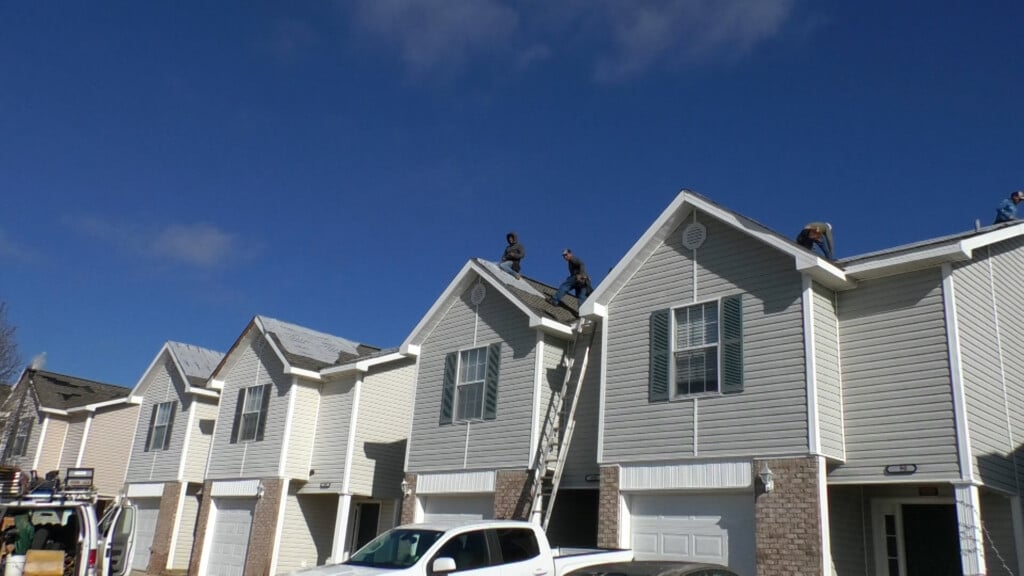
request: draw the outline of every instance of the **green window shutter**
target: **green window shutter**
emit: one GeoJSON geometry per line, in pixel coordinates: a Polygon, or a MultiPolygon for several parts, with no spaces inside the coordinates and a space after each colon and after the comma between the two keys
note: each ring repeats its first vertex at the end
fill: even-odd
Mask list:
{"type": "Polygon", "coordinates": [[[670,397],[669,387],[670,377],[670,310],[666,309],[653,312],[650,317],[650,333],[649,402],[669,401],[670,397]]]}
{"type": "Polygon", "coordinates": [[[152,408],[151,417],[146,439],[144,447],[144,452],[149,452],[153,448],[151,445],[152,435],[154,427],[158,409],[158,404],[154,404],[152,408]]]}
{"type": "Polygon", "coordinates": [[[721,383],[722,393],[735,393],[743,390],[744,371],[743,366],[743,344],[742,299],[741,295],[727,297],[722,299],[721,342],[722,353],[721,351],[722,374],[721,383]]]}
{"type": "Polygon", "coordinates": [[[271,395],[273,388],[271,384],[267,384],[263,386],[263,395],[261,399],[261,407],[256,432],[255,441],[261,441],[264,439],[264,435],[271,395]]]}
{"type": "Polygon", "coordinates": [[[452,423],[454,408],[454,399],[455,393],[458,362],[458,352],[453,352],[446,355],[443,382],[440,417],[439,423],[443,425],[452,423]]]}
{"type": "Polygon", "coordinates": [[[483,412],[483,419],[488,420],[494,420],[496,417],[501,354],[501,343],[493,343],[488,346],[487,351],[487,360],[485,378],[485,390],[483,412]]]}
{"type": "Polygon", "coordinates": [[[173,429],[174,418],[175,418],[177,402],[175,402],[171,407],[169,415],[165,434],[164,443],[162,449],[165,450],[169,449],[170,445],[171,436],[173,429]]]}

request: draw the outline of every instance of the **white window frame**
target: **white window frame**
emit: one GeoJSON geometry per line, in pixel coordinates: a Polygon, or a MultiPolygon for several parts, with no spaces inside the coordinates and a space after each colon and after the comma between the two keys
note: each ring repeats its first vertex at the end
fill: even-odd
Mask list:
{"type": "Polygon", "coordinates": [[[157,404],[152,428],[150,432],[150,442],[149,451],[153,451],[164,450],[166,445],[168,444],[166,435],[170,426],[170,416],[173,409],[174,401],[170,401],[157,404]],[[157,442],[157,428],[162,429],[159,436],[161,441],[157,442]],[[161,416],[162,412],[165,420],[161,423],[161,416]]]}
{"type": "Polygon", "coordinates": [[[264,385],[256,385],[245,388],[245,392],[242,399],[242,409],[239,418],[238,442],[249,442],[256,441],[258,436],[259,425],[262,415],[263,395],[268,393],[264,385]],[[248,407],[250,398],[254,396],[255,390],[259,390],[259,397],[254,410],[248,407]],[[246,437],[246,425],[247,417],[252,419],[251,437],[246,437]]]}
{"type": "Polygon", "coordinates": [[[26,455],[29,442],[30,430],[32,423],[32,416],[22,418],[17,421],[14,442],[12,449],[11,455],[19,457],[26,455]]]}
{"type": "Polygon", "coordinates": [[[486,382],[488,345],[466,349],[458,351],[458,359],[456,373],[453,413],[453,422],[474,422],[483,421],[484,404],[486,393],[486,382]],[[462,408],[462,401],[464,390],[474,386],[478,391],[478,397],[475,403],[476,415],[465,417],[462,408]],[[464,369],[469,370],[465,357],[471,354],[479,355],[475,363],[475,367],[479,372],[479,380],[464,381],[464,369]]]}
{"type": "Polygon", "coordinates": [[[670,311],[670,399],[685,399],[703,396],[721,396],[722,385],[721,381],[722,377],[722,305],[721,298],[714,298],[672,307],[670,311]],[[708,350],[713,348],[715,359],[715,390],[710,390],[680,392],[678,375],[677,354],[689,351],[708,350]],[[679,334],[679,326],[677,320],[677,315],[680,311],[697,308],[703,308],[709,305],[713,305],[715,309],[715,340],[713,344],[704,344],[680,348],[678,340],[679,334]]]}

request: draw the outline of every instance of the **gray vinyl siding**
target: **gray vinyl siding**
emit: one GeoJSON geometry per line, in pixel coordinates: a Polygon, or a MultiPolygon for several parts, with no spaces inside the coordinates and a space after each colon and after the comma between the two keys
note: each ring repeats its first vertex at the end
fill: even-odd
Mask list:
{"type": "Polygon", "coordinates": [[[330,482],[337,483],[339,490],[344,479],[344,470],[347,453],[349,426],[351,415],[355,377],[347,376],[341,379],[326,382],[322,385],[313,458],[311,467],[315,472],[310,478],[310,483],[330,482]]]}
{"type": "Polygon", "coordinates": [[[1021,375],[1024,365],[1017,350],[1024,332],[1024,314],[1020,309],[1020,282],[1024,281],[1024,266],[1020,239],[1000,244],[990,251],[988,247],[975,252],[976,261],[955,268],[954,279],[963,376],[972,456],[972,471],[983,484],[1007,490],[1016,490],[1018,480],[1015,476],[1012,454],[1024,441],[1021,402],[1024,398],[1024,379],[1021,375]]]}
{"type": "Polygon", "coordinates": [[[301,383],[293,386],[290,393],[295,395],[295,399],[289,440],[286,452],[286,473],[288,477],[305,481],[309,479],[316,428],[316,418],[310,417],[318,413],[320,392],[319,385],[301,383]]]}
{"type": "Polygon", "coordinates": [[[959,476],[950,373],[948,357],[940,269],[929,269],[863,282],[856,289],[838,293],[846,451],[846,462],[830,474],[830,480],[885,481],[884,467],[889,464],[914,463],[918,467],[914,480],[952,480],[959,476]]]}
{"type": "MultiPolygon", "coordinates": [[[[9,446],[10,454],[10,464],[31,470],[36,455],[36,451],[39,446],[42,427],[43,414],[38,411],[38,406],[33,394],[29,393],[19,411],[20,399],[11,399],[9,405],[12,413],[10,423],[6,430],[9,437],[5,439],[9,446]],[[18,421],[25,418],[32,418],[32,424],[26,444],[24,456],[13,456],[13,448],[17,432],[18,421]]],[[[29,386],[25,386],[26,391],[29,386]]]]}
{"type": "Polygon", "coordinates": [[[163,353],[160,364],[155,365],[147,376],[149,381],[141,392],[144,398],[140,411],[140,415],[134,428],[136,437],[128,469],[128,482],[177,481],[187,427],[189,409],[192,402],[184,393],[185,382],[167,353],[163,353]],[[157,449],[146,452],[146,440],[149,435],[154,407],[165,402],[176,402],[170,440],[167,450],[157,449]]]}
{"type": "Polygon", "coordinates": [[[40,454],[39,462],[37,468],[40,474],[44,474],[48,471],[59,470],[60,458],[68,427],[67,421],[60,417],[56,417],[52,415],[46,415],[47,423],[47,428],[40,454]]]}
{"type": "Polygon", "coordinates": [[[401,496],[400,486],[404,476],[403,471],[406,443],[412,418],[415,369],[415,360],[407,359],[372,368],[363,377],[353,456],[350,490],[353,494],[383,498],[397,498],[401,496]]]}
{"type": "Polygon", "coordinates": [[[324,564],[330,555],[333,540],[334,524],[337,507],[337,497],[330,495],[298,495],[296,485],[289,488],[284,514],[277,567],[277,574],[286,574],[299,569],[324,564]]]}
{"type": "Polygon", "coordinates": [[[213,438],[213,431],[218,412],[217,400],[199,397],[192,398],[191,409],[195,413],[192,419],[188,448],[182,457],[186,458],[184,480],[190,482],[202,482],[204,478],[211,445],[213,438]]]}
{"type": "Polygon", "coordinates": [[[410,449],[407,467],[412,472],[466,469],[523,468],[529,465],[535,377],[536,332],[529,327],[525,314],[495,290],[490,290],[478,308],[469,302],[470,288],[456,300],[422,345],[410,449]],[[450,352],[479,347],[502,342],[496,420],[439,425],[445,355],[450,352]]]}
{"type": "Polygon", "coordinates": [[[184,496],[184,501],[177,533],[177,540],[173,555],[171,566],[171,570],[186,570],[188,567],[194,540],[200,502],[200,497],[197,493],[201,485],[193,484],[188,487],[184,496]]]}
{"type": "Polygon", "coordinates": [[[832,291],[818,284],[813,284],[813,304],[815,365],[820,436],[822,453],[827,457],[838,460],[845,459],[843,431],[842,392],[840,373],[840,353],[838,337],[838,325],[835,307],[835,296],[832,291]]]}
{"type": "MultiPolygon", "coordinates": [[[[561,486],[567,488],[595,488],[596,483],[586,481],[586,475],[598,474],[597,457],[597,447],[600,389],[601,345],[602,338],[599,325],[594,324],[593,330],[578,336],[575,352],[574,368],[572,377],[574,383],[578,378],[579,368],[583,366],[583,357],[593,334],[593,339],[576,413],[574,434],[571,439],[561,486]]],[[[567,416],[569,408],[568,404],[564,409],[567,416]]]]}
{"type": "Polygon", "coordinates": [[[81,447],[87,418],[85,414],[75,414],[69,418],[67,430],[65,439],[61,453],[59,469],[63,470],[69,467],[75,467],[81,447]]]}
{"type": "Polygon", "coordinates": [[[380,514],[378,522],[377,533],[380,534],[394,527],[398,508],[398,500],[383,500],[381,503],[380,514]]]}
{"type": "Polygon", "coordinates": [[[833,573],[839,576],[852,575],[862,575],[867,573],[865,533],[865,520],[869,514],[859,486],[833,486],[828,489],[829,521],[833,573]]]}
{"type": "Polygon", "coordinates": [[[794,270],[793,259],[711,218],[697,216],[707,228],[707,242],[696,251],[696,278],[693,272],[694,252],[681,246],[681,229],[693,220],[689,217],[645,262],[610,303],[607,323],[608,343],[602,463],[668,460],[696,456],[728,456],[773,453],[807,453],[808,447],[801,276],[794,270]],[[652,311],[694,303],[698,302],[741,293],[743,305],[744,391],[728,395],[713,394],[654,403],[648,402],[649,320],[652,311]],[[694,410],[699,414],[695,428],[694,410]]]}
{"type": "Polygon", "coordinates": [[[232,353],[240,355],[223,377],[225,385],[222,391],[217,425],[210,455],[208,479],[216,479],[267,477],[277,477],[283,445],[283,435],[288,408],[288,396],[291,385],[291,377],[283,373],[283,365],[270,346],[259,336],[254,342],[249,342],[232,353]],[[266,417],[264,437],[263,441],[230,442],[239,390],[250,386],[271,384],[270,390],[271,396],[266,417]]]}
{"type": "Polygon", "coordinates": [[[1012,522],[1012,505],[1010,499],[998,494],[983,492],[981,496],[981,517],[985,532],[984,544],[987,568],[987,576],[1015,576],[1017,567],[1017,554],[1012,522]]]}
{"type": "Polygon", "coordinates": [[[125,479],[129,457],[134,439],[133,435],[125,432],[135,428],[139,413],[139,405],[117,405],[98,410],[94,413],[88,434],[85,440],[85,449],[82,460],[82,467],[91,467],[95,469],[94,483],[100,496],[116,496],[122,489],[125,479]]]}

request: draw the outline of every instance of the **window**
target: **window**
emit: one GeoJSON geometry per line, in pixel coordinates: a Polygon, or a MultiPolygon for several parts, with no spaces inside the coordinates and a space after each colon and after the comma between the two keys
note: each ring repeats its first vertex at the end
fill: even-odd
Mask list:
{"type": "Polygon", "coordinates": [[[446,557],[454,559],[456,566],[456,572],[487,567],[490,563],[486,531],[478,530],[453,536],[450,540],[446,542],[436,554],[434,558],[446,557]]]}
{"type": "Polygon", "coordinates": [[[235,413],[235,418],[232,429],[231,442],[262,441],[271,393],[271,385],[259,385],[240,389],[238,395],[235,413]]]}
{"type": "Polygon", "coordinates": [[[33,417],[26,417],[19,420],[12,449],[12,456],[25,456],[27,451],[28,442],[30,435],[33,417]]]}
{"type": "Polygon", "coordinates": [[[501,355],[501,343],[496,343],[486,346],[447,354],[445,359],[440,424],[450,424],[454,421],[492,420],[496,418],[498,383],[501,355]]]}
{"type": "Polygon", "coordinates": [[[675,333],[674,350],[676,395],[684,395],[705,392],[716,392],[718,388],[718,340],[719,334],[718,301],[675,309],[674,313],[675,333]]]}
{"type": "Polygon", "coordinates": [[[463,420],[481,419],[483,410],[483,397],[486,366],[486,348],[478,348],[470,350],[462,351],[459,357],[459,370],[456,394],[456,419],[463,420]]]}
{"type": "Polygon", "coordinates": [[[162,450],[168,449],[170,441],[172,423],[176,402],[172,401],[158,404],[153,407],[149,432],[145,450],[147,451],[162,450]]]}
{"type": "Polygon", "coordinates": [[[712,301],[652,312],[650,320],[650,347],[649,400],[653,402],[706,393],[735,393],[743,390],[742,303],[741,296],[735,295],[712,301]]]}
{"type": "Polygon", "coordinates": [[[496,529],[497,538],[502,557],[502,563],[514,563],[524,561],[539,556],[539,548],[534,531],[530,529],[516,528],[496,529]]]}

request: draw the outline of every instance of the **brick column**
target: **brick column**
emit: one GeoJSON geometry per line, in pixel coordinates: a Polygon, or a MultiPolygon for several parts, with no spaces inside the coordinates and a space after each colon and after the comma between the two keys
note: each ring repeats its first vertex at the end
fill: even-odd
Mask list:
{"type": "Polygon", "coordinates": [[[161,574],[166,571],[171,551],[169,547],[177,520],[179,505],[180,501],[184,494],[185,483],[175,482],[168,482],[164,485],[157,522],[151,548],[151,553],[147,570],[148,574],[161,574]]]}
{"type": "Polygon", "coordinates": [[[494,503],[494,519],[529,520],[533,501],[532,492],[531,471],[523,469],[524,470],[500,470],[496,472],[494,503]]]}
{"type": "Polygon", "coordinates": [[[276,536],[278,523],[284,520],[279,515],[281,500],[286,497],[285,491],[288,487],[288,481],[280,478],[270,478],[261,480],[264,491],[262,497],[257,500],[254,512],[245,568],[245,575],[270,576],[271,562],[276,543],[276,536]]]}
{"type": "Polygon", "coordinates": [[[598,546],[605,548],[619,548],[620,529],[619,523],[620,505],[620,467],[616,465],[600,467],[598,526],[598,546]]]}
{"type": "Polygon", "coordinates": [[[407,473],[404,478],[409,487],[409,495],[402,494],[402,503],[400,524],[406,524],[415,522],[416,498],[417,475],[412,473],[407,473]]]}
{"type": "Polygon", "coordinates": [[[195,537],[189,564],[188,574],[199,574],[200,559],[202,558],[206,532],[208,528],[209,518],[209,514],[212,504],[212,481],[206,480],[203,486],[199,513],[196,525],[195,537]]]}
{"type": "Polygon", "coordinates": [[[756,490],[755,505],[756,576],[820,576],[825,573],[822,564],[822,542],[818,477],[818,459],[814,457],[761,460],[754,461],[753,471],[756,490]],[[757,476],[763,463],[767,463],[774,476],[774,490],[768,494],[764,492],[763,486],[757,476]]]}

